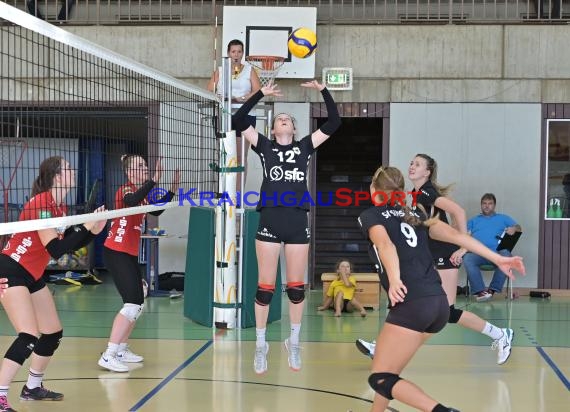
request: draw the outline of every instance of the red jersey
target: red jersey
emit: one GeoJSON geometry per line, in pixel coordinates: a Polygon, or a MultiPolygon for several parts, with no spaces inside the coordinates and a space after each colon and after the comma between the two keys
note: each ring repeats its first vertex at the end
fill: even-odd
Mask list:
{"type": "MultiPolygon", "coordinates": [[[[134,256],[138,256],[141,231],[146,213],[133,215],[125,216],[113,219],[104,246],[113,250],[126,253],[134,256]]],[[[137,187],[133,184],[129,182],[120,187],[116,193],[115,198],[115,209],[125,208],[124,200],[124,196],[130,193],[136,193],[137,187]]],[[[139,206],[149,204],[146,198],[138,204],[139,206]]]]}
{"type": "MultiPolygon", "coordinates": [[[[40,279],[50,260],[50,255],[41,241],[37,231],[17,233],[12,235],[2,252],[3,254],[7,255],[24,267],[36,280],[40,279]]],[[[50,191],[46,191],[38,194],[28,201],[24,206],[19,218],[20,221],[49,218],[62,217],[66,215],[67,209],[65,205],[57,205],[50,191]]],[[[61,240],[66,228],[55,228],[61,240]]]]}

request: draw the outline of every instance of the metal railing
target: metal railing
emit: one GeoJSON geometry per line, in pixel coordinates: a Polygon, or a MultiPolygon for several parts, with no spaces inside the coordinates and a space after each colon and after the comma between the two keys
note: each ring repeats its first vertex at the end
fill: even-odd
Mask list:
{"type": "Polygon", "coordinates": [[[568,22],[570,18],[570,0],[263,0],[232,0],[218,1],[196,0],[4,0],[9,4],[54,23],[69,24],[211,24],[215,17],[222,23],[224,5],[295,7],[317,7],[318,24],[352,24],[451,23],[456,24],[483,23],[568,22]]]}

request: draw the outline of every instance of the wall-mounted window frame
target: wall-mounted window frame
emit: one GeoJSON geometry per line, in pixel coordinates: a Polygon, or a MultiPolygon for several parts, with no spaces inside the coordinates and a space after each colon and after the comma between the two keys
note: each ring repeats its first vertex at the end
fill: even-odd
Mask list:
{"type": "Polygon", "coordinates": [[[570,119],[547,119],[546,131],[545,188],[544,211],[544,218],[547,220],[570,220],[570,119]]]}

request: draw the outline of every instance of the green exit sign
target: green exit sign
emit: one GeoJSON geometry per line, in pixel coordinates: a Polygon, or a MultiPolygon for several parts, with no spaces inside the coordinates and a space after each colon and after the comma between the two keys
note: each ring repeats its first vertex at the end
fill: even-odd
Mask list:
{"type": "Polygon", "coordinates": [[[335,85],[341,85],[346,83],[349,76],[345,73],[329,73],[327,74],[327,78],[326,80],[328,84],[335,85]]]}
{"type": "Polygon", "coordinates": [[[323,75],[322,77],[326,87],[332,90],[352,90],[352,68],[323,68],[323,75]]]}

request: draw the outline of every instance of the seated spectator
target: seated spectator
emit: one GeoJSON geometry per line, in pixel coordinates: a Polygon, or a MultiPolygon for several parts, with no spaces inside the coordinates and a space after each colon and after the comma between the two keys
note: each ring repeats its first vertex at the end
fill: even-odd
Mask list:
{"type": "MultiPolygon", "coordinates": [[[[505,232],[511,235],[518,231],[522,231],[521,226],[516,223],[510,216],[503,214],[499,214],[495,212],[496,202],[495,196],[491,193],[485,193],[481,199],[481,213],[468,221],[467,226],[469,233],[476,239],[492,250],[496,250],[502,234],[505,232]]],[[[492,263],[486,259],[473,253],[465,253],[466,251],[462,248],[464,266],[469,280],[472,294],[476,295],[476,300],[480,302],[491,299],[494,293],[501,292],[505,282],[506,276],[499,268],[495,269],[492,280],[488,288],[486,288],[481,272],[480,265],[491,265],[492,263]]],[[[511,252],[506,249],[496,252],[504,256],[511,256],[511,252]]]]}
{"type": "Polygon", "coordinates": [[[362,317],[366,317],[366,311],[359,301],[355,298],[356,284],[355,276],[351,275],[352,265],[348,260],[342,259],[337,262],[336,266],[336,270],[338,278],[331,283],[328,289],[325,300],[322,305],[317,308],[320,311],[328,309],[334,301],[335,316],[340,317],[342,312],[351,312],[355,309],[359,311],[362,317]]]}

